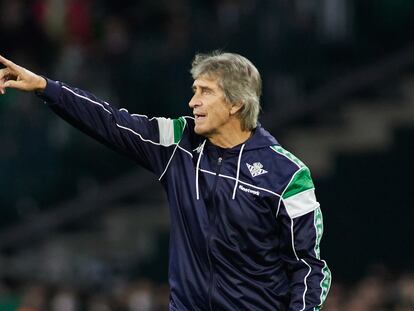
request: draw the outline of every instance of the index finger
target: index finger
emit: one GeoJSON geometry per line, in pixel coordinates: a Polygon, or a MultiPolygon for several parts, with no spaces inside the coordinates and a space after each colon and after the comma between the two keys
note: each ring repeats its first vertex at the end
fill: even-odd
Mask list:
{"type": "Polygon", "coordinates": [[[17,65],[12,62],[9,60],[0,55],[0,63],[1,63],[5,66],[12,69],[17,69],[17,65]]]}

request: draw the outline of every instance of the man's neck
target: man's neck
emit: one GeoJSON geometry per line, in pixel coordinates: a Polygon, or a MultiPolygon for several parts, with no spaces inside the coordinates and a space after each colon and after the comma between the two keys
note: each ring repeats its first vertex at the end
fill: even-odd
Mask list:
{"type": "Polygon", "coordinates": [[[245,131],[240,130],[236,130],[234,131],[230,131],[225,134],[219,134],[208,137],[209,141],[213,144],[219,147],[224,148],[231,148],[238,145],[243,143],[248,140],[252,133],[253,132],[249,130],[245,131]]]}

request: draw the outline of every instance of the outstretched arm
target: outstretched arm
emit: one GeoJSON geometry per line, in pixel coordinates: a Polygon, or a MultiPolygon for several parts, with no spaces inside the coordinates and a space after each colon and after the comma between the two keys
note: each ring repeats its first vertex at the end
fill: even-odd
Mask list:
{"type": "Polygon", "coordinates": [[[175,119],[157,118],[150,119],[143,115],[131,114],[125,109],[117,109],[89,92],[74,88],[61,82],[46,79],[0,56],[0,62],[6,68],[0,69],[0,91],[3,95],[8,87],[25,91],[39,91],[37,95],[44,100],[51,109],[61,117],[74,126],[97,140],[135,160],[142,165],[158,175],[160,179],[166,171],[183,134],[186,123],[184,118],[175,119]]]}
{"type": "Polygon", "coordinates": [[[5,58],[0,55],[0,63],[6,68],[0,69],[0,93],[5,95],[6,88],[12,88],[24,91],[34,91],[38,90],[41,91],[45,89],[46,85],[46,80],[42,77],[16,64],[5,58]]]}

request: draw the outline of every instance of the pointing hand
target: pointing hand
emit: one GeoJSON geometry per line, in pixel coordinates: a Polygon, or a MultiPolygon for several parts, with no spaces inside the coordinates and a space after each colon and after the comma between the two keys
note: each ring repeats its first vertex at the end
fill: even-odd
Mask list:
{"type": "Polygon", "coordinates": [[[0,63],[6,68],[0,69],[0,93],[5,94],[6,88],[12,88],[24,91],[44,90],[47,84],[46,80],[42,77],[16,64],[5,58],[0,55],[0,63]]]}

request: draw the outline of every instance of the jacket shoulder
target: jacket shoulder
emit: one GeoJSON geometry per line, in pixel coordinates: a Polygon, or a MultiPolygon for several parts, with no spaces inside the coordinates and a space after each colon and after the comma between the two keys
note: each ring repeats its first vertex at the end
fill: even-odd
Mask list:
{"type": "Polygon", "coordinates": [[[295,194],[302,191],[314,188],[313,182],[311,177],[311,173],[307,165],[292,153],[279,145],[270,146],[274,163],[273,168],[280,173],[277,175],[283,176],[285,186],[283,188],[282,197],[286,198],[295,194]]]}
{"type": "Polygon", "coordinates": [[[309,168],[298,158],[290,152],[280,146],[272,146],[271,149],[280,156],[285,158],[295,168],[288,176],[286,185],[282,191],[281,196],[288,214],[291,218],[295,218],[301,216],[318,208],[320,203],[316,200],[315,193],[315,188],[309,168]]]}
{"type": "Polygon", "coordinates": [[[274,145],[269,148],[282,158],[285,158],[287,162],[291,162],[290,163],[293,167],[297,167],[297,169],[301,169],[306,166],[301,160],[289,151],[283,148],[282,146],[278,145],[274,145]]]}

